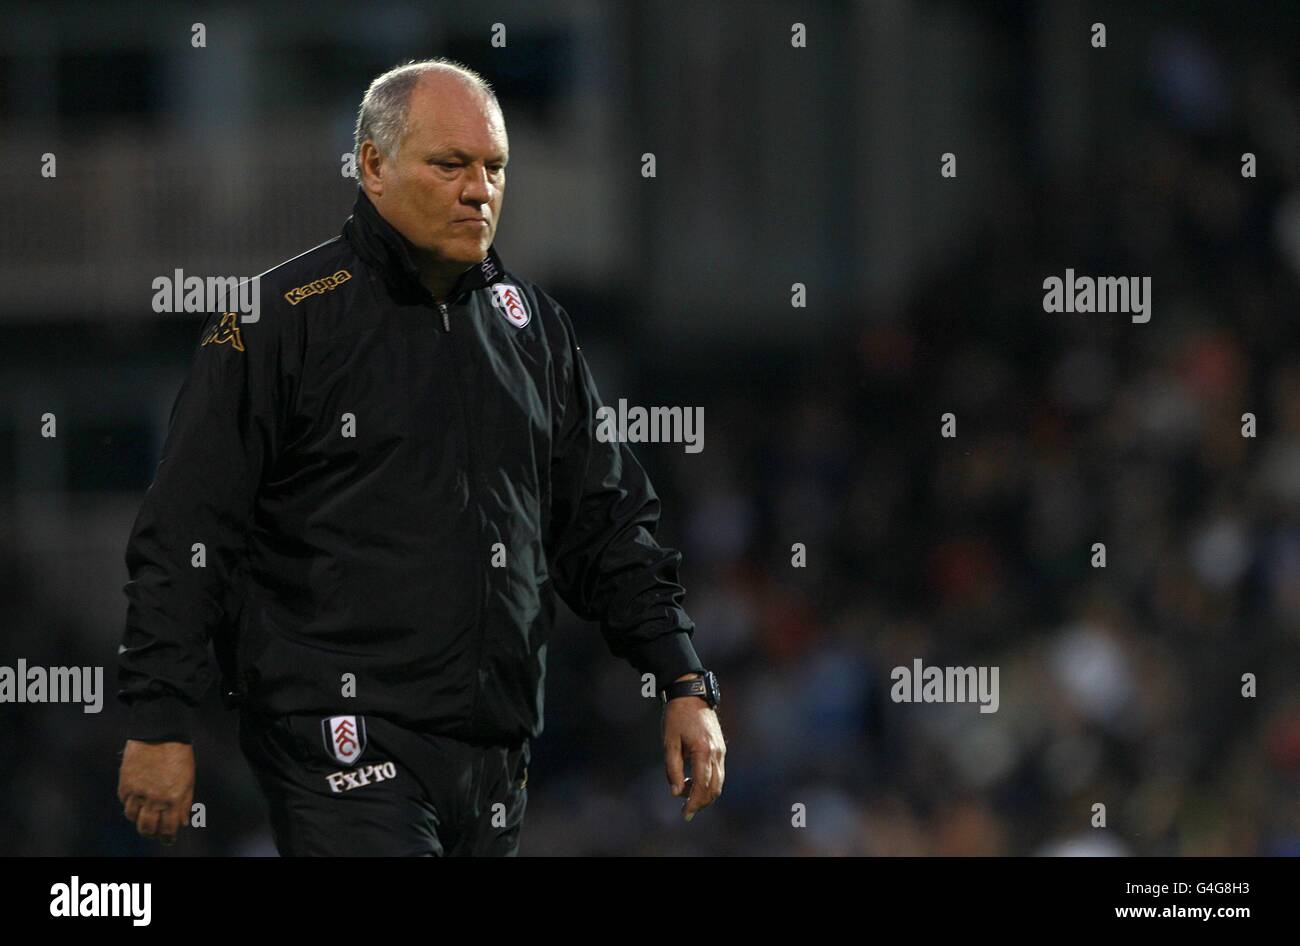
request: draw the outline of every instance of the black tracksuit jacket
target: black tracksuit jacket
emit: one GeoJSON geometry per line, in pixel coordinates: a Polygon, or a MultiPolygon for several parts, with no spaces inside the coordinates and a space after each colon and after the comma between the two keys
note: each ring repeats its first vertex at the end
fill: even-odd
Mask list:
{"type": "Polygon", "coordinates": [[[128,540],[127,624],[119,654],[119,698],[129,706],[129,739],[190,741],[195,708],[215,677],[208,644],[213,642],[225,700],[263,715],[359,713],[471,742],[514,744],[541,734],[546,643],[558,593],[579,616],[599,622],[609,649],[663,686],[685,673],[701,670],[678,578],[679,553],[654,541],[660,505],[646,474],[626,444],[602,442],[595,435],[599,396],[565,310],[537,285],[505,269],[495,249],[465,273],[441,306],[419,281],[410,246],[359,190],[341,235],[261,275],[260,316],[249,323],[227,313],[208,316],[172,411],[162,457],[128,540]]]}

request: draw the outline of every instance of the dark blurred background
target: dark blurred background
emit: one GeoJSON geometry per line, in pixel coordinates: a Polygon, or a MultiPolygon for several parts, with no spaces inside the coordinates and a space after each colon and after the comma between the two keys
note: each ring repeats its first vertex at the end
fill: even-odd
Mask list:
{"type": "Polygon", "coordinates": [[[0,665],[103,665],[107,698],[99,716],[72,705],[0,705],[0,854],[274,854],[261,798],[235,742],[235,720],[210,693],[195,746],[208,823],[168,850],[138,839],[114,796],[123,715],[115,700],[115,656],[125,614],[123,546],[160,453],[168,415],[195,346],[198,318],[153,314],[151,280],[166,274],[257,274],[338,234],[356,188],[340,171],[362,92],[375,75],[407,60],[449,55],[482,72],[499,91],[512,151],[498,247],[508,268],[537,281],[570,310],[606,402],[704,407],[704,452],[659,443],[634,447],[665,501],[660,540],[681,548],[697,650],[722,681],[728,774],[723,798],[686,826],[664,778],[657,704],[639,698],[634,670],[606,653],[597,628],[565,614],[549,649],[545,734],[534,744],[521,854],[1300,854],[1300,326],[1296,304],[1300,259],[1300,8],[1293,4],[1009,2],[529,2],[0,5],[0,665]],[[1001,709],[891,702],[891,667],[925,664],[1000,666],[1001,709]],[[1042,280],[1065,273],[1153,277],[1152,316],[1044,313],[1042,280]],[[940,438],[942,413],[957,415],[958,438],[940,438]],[[58,438],[39,436],[43,413],[58,415],[58,438]],[[791,24],[806,24],[808,48],[791,48],[791,24]],[[957,178],[939,176],[942,153],[957,155],[957,178]],[[642,153],[657,155],[657,178],[640,177],[642,153]],[[1091,567],[1092,543],[1107,544],[1107,568],[1091,567]],[[1258,697],[1241,696],[1242,673],[1258,675],[1258,697]],[[1107,25],[1106,49],[1091,46],[1091,23],[1107,25]],[[1257,415],[1258,437],[1242,437],[1242,413],[1257,415]],[[1241,177],[1244,152],[1257,156],[1258,177],[1241,177]],[[807,568],[791,567],[794,542],[806,544],[807,568]],[[44,153],[57,156],[57,178],[40,176],[44,153]],[[792,284],[807,286],[807,307],[791,307],[792,284]],[[791,827],[793,804],[807,806],[807,828],[791,827]],[[1107,805],[1107,827],[1090,826],[1095,803],[1107,805]],[[507,46],[491,47],[492,24],[505,24],[507,46]],[[206,48],[191,46],[192,24],[205,24],[206,48]]]}

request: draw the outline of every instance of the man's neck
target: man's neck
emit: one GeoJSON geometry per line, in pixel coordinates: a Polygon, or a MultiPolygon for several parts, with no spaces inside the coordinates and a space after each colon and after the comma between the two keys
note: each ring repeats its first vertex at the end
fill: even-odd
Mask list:
{"type": "Polygon", "coordinates": [[[416,250],[414,262],[420,274],[420,281],[430,292],[437,302],[445,302],[459,279],[472,266],[461,263],[452,263],[434,258],[432,254],[416,250]]]}

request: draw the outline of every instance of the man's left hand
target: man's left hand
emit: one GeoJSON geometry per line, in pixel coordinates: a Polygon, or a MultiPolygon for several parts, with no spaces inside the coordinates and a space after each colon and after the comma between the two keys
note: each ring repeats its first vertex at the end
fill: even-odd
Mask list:
{"type": "MultiPolygon", "coordinates": [[[[663,713],[662,726],[667,777],[674,797],[689,793],[681,812],[688,823],[698,810],[712,803],[721,793],[725,776],[725,744],[716,712],[702,697],[690,696],[668,700],[663,713]],[[691,778],[684,777],[684,760],[690,760],[691,778]]],[[[700,677],[699,673],[688,673],[674,682],[700,677]]]]}

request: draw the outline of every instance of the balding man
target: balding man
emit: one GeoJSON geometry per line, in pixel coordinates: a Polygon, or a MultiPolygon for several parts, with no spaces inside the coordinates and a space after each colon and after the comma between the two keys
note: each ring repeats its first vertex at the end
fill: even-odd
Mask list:
{"type": "Polygon", "coordinates": [[[363,98],[355,130],[358,197],[341,235],[262,274],[260,318],[243,322],[233,313],[213,314],[201,332],[190,374],[174,405],[163,457],[132,531],[126,554],[128,613],[120,656],[120,693],[130,717],[118,795],[141,835],[171,839],[188,817],[194,786],[192,715],[214,675],[206,652],[213,641],[227,704],[240,707],[240,743],[268,800],[276,846],[285,855],[514,855],[524,812],[531,741],[541,733],[545,655],[556,592],[582,617],[598,621],[611,652],[654,677],[663,705],[665,774],[688,820],[723,789],[725,747],[715,711],[718,683],[697,658],[677,576],[680,554],[655,542],[660,502],[628,446],[596,437],[599,396],[566,311],[539,286],[507,269],[492,245],[501,215],[509,150],[502,110],[483,77],[456,63],[435,60],[403,66],[376,78],[363,98]]]}

